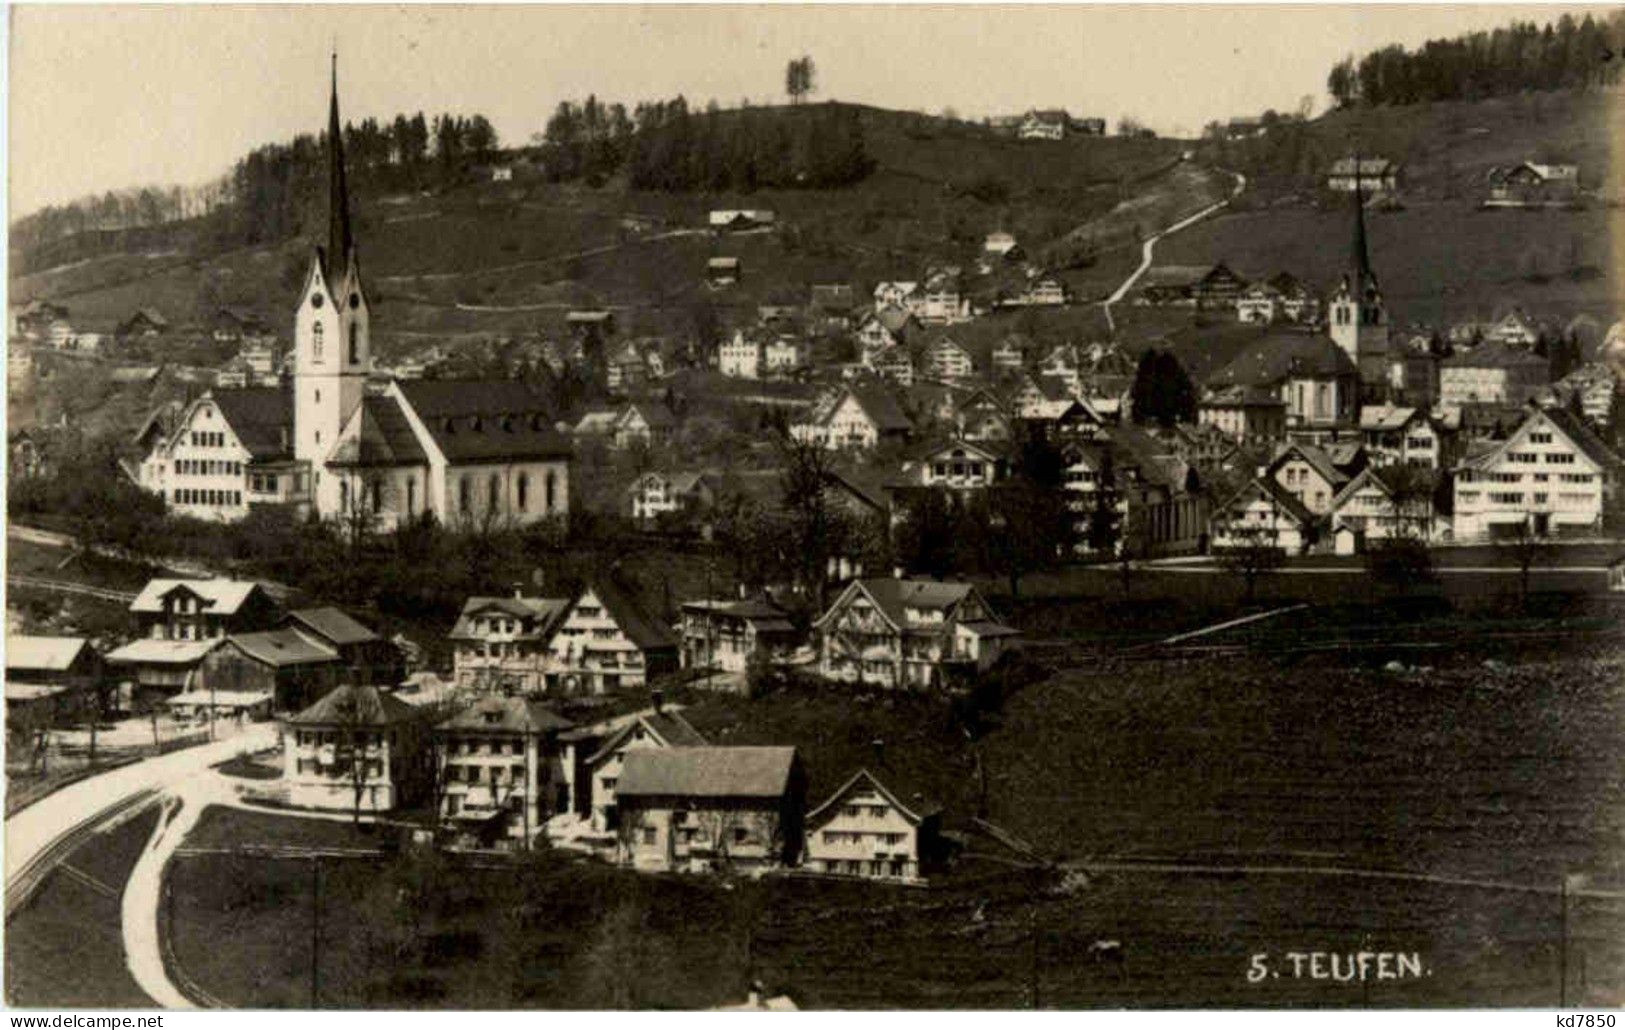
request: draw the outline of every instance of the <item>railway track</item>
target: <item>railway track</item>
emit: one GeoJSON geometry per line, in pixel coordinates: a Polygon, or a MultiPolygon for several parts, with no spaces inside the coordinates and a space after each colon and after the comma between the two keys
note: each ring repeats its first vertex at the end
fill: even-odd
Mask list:
{"type": "Polygon", "coordinates": [[[43,849],[26,864],[6,884],[5,895],[7,920],[24,907],[46,880],[62,863],[66,857],[95,835],[133,816],[157,800],[157,791],[149,788],[126,798],[80,822],[43,849]]]}

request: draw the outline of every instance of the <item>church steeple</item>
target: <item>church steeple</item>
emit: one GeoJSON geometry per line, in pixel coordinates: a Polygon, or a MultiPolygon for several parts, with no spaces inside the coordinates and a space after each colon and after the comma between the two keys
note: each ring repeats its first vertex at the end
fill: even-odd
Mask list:
{"type": "Polygon", "coordinates": [[[329,218],[326,257],[328,275],[335,283],[344,275],[352,259],[353,242],[349,214],[349,202],[343,152],[342,132],[337,91],[336,68],[336,51],[332,56],[332,74],[328,137],[329,193],[329,218]]]}
{"type": "Polygon", "coordinates": [[[1353,284],[1358,295],[1363,295],[1367,289],[1376,289],[1377,282],[1370,262],[1364,216],[1365,201],[1361,177],[1362,159],[1357,154],[1355,161],[1354,218],[1352,264],[1353,284]]]}

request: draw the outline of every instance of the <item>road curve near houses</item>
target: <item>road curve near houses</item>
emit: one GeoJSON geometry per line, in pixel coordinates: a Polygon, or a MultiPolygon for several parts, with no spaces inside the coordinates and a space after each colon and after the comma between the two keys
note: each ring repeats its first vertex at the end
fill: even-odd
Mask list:
{"type": "Polygon", "coordinates": [[[1153,261],[1155,244],[1160,240],[1199,222],[1227,206],[1246,188],[1247,178],[1239,172],[1226,172],[1235,177],[1236,183],[1229,196],[1202,209],[1159,231],[1145,240],[1142,245],[1142,259],[1139,265],[1101,305],[1109,327],[1115,332],[1115,325],[1110,308],[1120,301],[1151,266],[1153,261]]]}

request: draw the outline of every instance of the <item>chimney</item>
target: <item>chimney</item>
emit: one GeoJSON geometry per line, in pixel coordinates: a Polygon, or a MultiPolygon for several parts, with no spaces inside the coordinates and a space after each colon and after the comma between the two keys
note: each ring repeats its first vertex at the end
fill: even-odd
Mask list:
{"type": "Polygon", "coordinates": [[[876,765],[883,766],[886,764],[885,745],[883,738],[877,737],[872,739],[871,744],[876,765]]]}
{"type": "Polygon", "coordinates": [[[513,596],[515,600],[521,600],[525,597],[523,592],[524,588],[523,584],[519,582],[515,582],[513,585],[513,596]]]}
{"type": "Polygon", "coordinates": [[[660,689],[656,689],[651,692],[651,701],[653,710],[655,714],[660,714],[663,712],[664,698],[664,691],[660,689]]]}

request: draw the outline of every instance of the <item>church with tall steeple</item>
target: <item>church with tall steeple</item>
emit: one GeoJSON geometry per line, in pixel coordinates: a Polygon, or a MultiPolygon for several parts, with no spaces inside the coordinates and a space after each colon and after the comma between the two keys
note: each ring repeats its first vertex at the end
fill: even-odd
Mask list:
{"type": "Polygon", "coordinates": [[[1332,338],[1359,369],[1361,383],[1368,386],[1380,385],[1388,380],[1389,320],[1376,275],[1370,261],[1365,220],[1365,196],[1357,177],[1353,196],[1354,212],[1352,249],[1349,268],[1331,298],[1329,306],[1329,331],[1332,338]]]}
{"type": "Polygon", "coordinates": [[[167,435],[142,435],[150,448],[135,474],[138,484],[162,496],[173,511],[220,521],[236,521],[258,506],[273,505],[387,531],[426,515],[446,525],[515,525],[568,517],[572,448],[557,430],[543,398],[524,383],[505,380],[379,380],[372,375],[371,312],[362,280],[343,150],[335,54],[331,77],[326,142],[327,218],[325,242],[316,245],[293,310],[294,373],[282,387],[211,390],[187,405],[167,435]]]}

